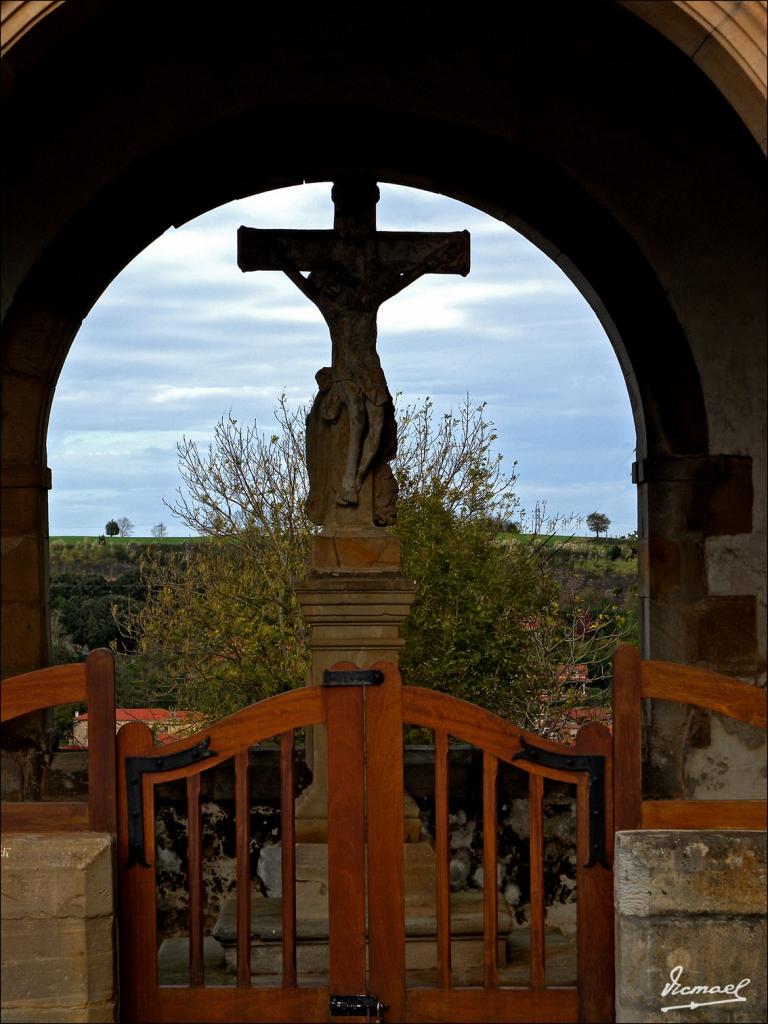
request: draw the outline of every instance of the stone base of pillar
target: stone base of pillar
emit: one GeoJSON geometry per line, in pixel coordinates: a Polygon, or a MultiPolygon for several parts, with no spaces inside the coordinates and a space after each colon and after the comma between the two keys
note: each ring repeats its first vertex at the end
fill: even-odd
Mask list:
{"type": "MultiPolygon", "coordinates": [[[[415,598],[415,584],[400,573],[400,546],[397,538],[378,529],[364,531],[338,530],[316,536],[313,541],[310,573],[296,586],[296,594],[309,629],[308,646],[312,661],[307,685],[321,685],[323,671],[339,662],[351,662],[364,668],[380,661],[397,662],[402,644],[400,629],[415,598]]],[[[312,728],[308,743],[308,761],[314,780],[296,802],[296,835],[299,842],[325,842],[327,838],[327,750],[325,728],[317,726],[312,728]]],[[[411,796],[404,792],[405,841],[414,842],[420,838],[420,823],[417,805],[411,796]]]]}

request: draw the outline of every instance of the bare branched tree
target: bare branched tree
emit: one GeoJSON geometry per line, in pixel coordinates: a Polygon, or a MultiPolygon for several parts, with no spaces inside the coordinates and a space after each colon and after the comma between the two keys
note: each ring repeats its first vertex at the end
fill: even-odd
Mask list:
{"type": "MultiPolygon", "coordinates": [[[[540,695],[550,691],[561,699],[563,666],[594,661],[613,640],[603,621],[599,630],[584,629],[577,602],[563,607],[548,563],[558,544],[554,531],[564,522],[539,506],[534,531],[516,536],[503,530],[517,518],[525,525],[514,490],[514,463],[508,474],[494,448],[496,433],[485,415],[485,404],[473,405],[468,396],[457,411],[437,416],[431,399],[399,409],[398,456],[393,466],[400,490],[396,531],[401,538],[404,572],[418,581],[418,595],[405,625],[401,664],[410,682],[453,692],[525,725],[556,732],[555,711],[550,715],[540,695]]],[[[231,414],[220,420],[207,450],[185,437],[177,447],[183,484],[169,510],[186,526],[207,540],[185,546],[177,555],[154,556],[141,567],[150,597],[143,608],[127,615],[122,626],[141,651],[162,659],[166,689],[162,699],[216,717],[271,694],[302,685],[308,668],[305,628],[294,592],[294,583],[305,574],[314,527],[304,510],[308,489],[304,435],[306,408],[290,409],[284,395],[275,409],[275,429],[270,433],[237,422],[231,414]]]]}
{"type": "Polygon", "coordinates": [[[122,537],[128,537],[133,536],[134,526],[130,519],[126,517],[117,518],[117,523],[119,531],[119,535],[122,537]]]}

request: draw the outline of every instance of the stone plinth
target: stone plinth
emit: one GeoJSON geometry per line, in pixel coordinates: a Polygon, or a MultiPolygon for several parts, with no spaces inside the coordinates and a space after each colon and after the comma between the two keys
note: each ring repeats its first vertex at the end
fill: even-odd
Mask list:
{"type": "MultiPolygon", "coordinates": [[[[336,531],[319,535],[313,541],[311,571],[296,587],[296,594],[309,629],[308,646],[312,658],[308,685],[320,685],[323,671],[338,662],[352,662],[363,668],[381,660],[397,664],[402,641],[399,631],[415,598],[415,585],[401,574],[399,540],[386,532],[376,529],[368,531],[336,531]]],[[[313,773],[313,782],[296,802],[296,839],[306,842],[324,842],[327,837],[327,747],[324,727],[317,726],[308,731],[308,761],[313,773]]],[[[420,834],[418,808],[412,798],[404,793],[405,834],[408,841],[418,841],[420,834]]]]}
{"type": "Polygon", "coordinates": [[[641,1023],[674,1019],[701,1022],[766,1021],[766,833],[743,831],[656,831],[621,832],[617,836],[615,871],[616,949],[616,1021],[641,1023]],[[737,986],[744,978],[750,981],[739,990],[743,1001],[707,1006],[702,1004],[734,997],[729,993],[689,993],[669,988],[673,971],[680,986],[737,986]],[[662,1012],[661,1007],[685,1004],[698,1003],[695,1009],[662,1012]]]}
{"type": "Polygon", "coordinates": [[[85,833],[3,834],[2,870],[2,1022],[113,1022],[116,1018],[114,922],[113,838],[107,834],[85,833]]]}

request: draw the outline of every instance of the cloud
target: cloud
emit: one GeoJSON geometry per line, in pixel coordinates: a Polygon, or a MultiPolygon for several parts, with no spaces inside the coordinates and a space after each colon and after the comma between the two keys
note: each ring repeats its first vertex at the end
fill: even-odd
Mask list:
{"type": "MultiPolygon", "coordinates": [[[[175,446],[183,433],[205,445],[218,418],[230,408],[237,418],[271,427],[274,404],[284,389],[293,405],[307,402],[314,390],[315,370],[330,363],[330,339],[321,315],[282,273],[241,273],[236,265],[236,227],[330,228],[333,220],[327,182],[261,194],[223,206],[178,229],[169,230],[130,264],[96,304],[74,342],[55,393],[49,435],[49,462],[54,472],[51,512],[51,532],[95,533],[111,515],[126,514],[138,524],[169,520],[161,501],[178,487],[175,446]]],[[[550,499],[566,510],[587,512],[599,504],[614,520],[633,520],[635,496],[627,481],[635,440],[625,383],[613,352],[589,305],[551,260],[506,225],[452,199],[384,184],[377,220],[382,230],[470,230],[473,266],[468,278],[428,274],[381,307],[378,347],[391,390],[412,397],[431,394],[438,410],[459,404],[468,389],[476,401],[486,399],[509,465],[518,457],[521,494],[550,499]]]]}

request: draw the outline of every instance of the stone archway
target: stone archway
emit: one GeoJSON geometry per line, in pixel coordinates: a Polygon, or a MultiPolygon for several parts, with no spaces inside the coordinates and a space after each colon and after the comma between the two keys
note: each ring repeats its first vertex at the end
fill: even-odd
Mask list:
{"type": "MultiPolygon", "coordinates": [[[[635,406],[646,653],[755,677],[764,669],[765,638],[759,634],[764,581],[747,566],[761,556],[764,509],[758,502],[765,461],[760,425],[762,290],[762,156],[753,136],[704,73],[656,32],[618,5],[558,6],[554,20],[539,4],[457,26],[448,19],[399,27],[395,12],[372,39],[352,7],[329,23],[316,11],[291,25],[281,12],[233,2],[228,17],[211,24],[201,8],[179,17],[169,8],[153,10],[151,25],[96,3],[74,24],[59,6],[19,38],[19,53],[47,23],[49,39],[12,69],[5,127],[8,150],[4,342],[4,673],[37,667],[46,661],[47,539],[45,434],[56,378],[81,321],[111,279],[159,233],[229,199],[285,184],[328,179],[339,169],[365,167],[383,180],[433,189],[472,203],[523,231],[560,264],[593,303],[618,353],[635,406]]],[[[673,756],[681,723],[669,714],[657,723],[659,788],[679,787],[680,756],[673,756]]]]}

